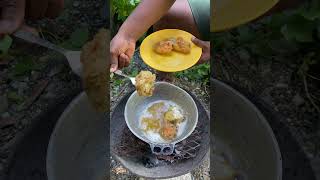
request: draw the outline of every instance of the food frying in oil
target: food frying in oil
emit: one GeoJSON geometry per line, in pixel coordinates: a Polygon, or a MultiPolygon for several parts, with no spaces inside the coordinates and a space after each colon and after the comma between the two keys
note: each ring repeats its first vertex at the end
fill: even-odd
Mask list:
{"type": "Polygon", "coordinates": [[[185,119],[184,118],[182,114],[179,109],[175,106],[171,106],[168,111],[164,113],[164,121],[168,122],[169,123],[176,124],[181,122],[185,119]]]}
{"type": "Polygon", "coordinates": [[[174,139],[177,137],[181,123],[183,123],[185,118],[184,117],[183,113],[179,106],[178,106],[170,101],[157,101],[159,102],[155,102],[148,107],[144,116],[142,116],[142,120],[141,121],[144,133],[149,133],[150,137],[155,137],[159,136],[159,138],[161,138],[166,141],[169,141],[174,139]]]}
{"type": "Polygon", "coordinates": [[[176,138],[177,132],[177,127],[176,125],[171,123],[167,123],[165,122],[161,128],[160,130],[160,134],[163,139],[167,140],[171,140],[175,138],[176,138]]]}
{"type": "Polygon", "coordinates": [[[147,131],[151,130],[152,131],[158,131],[160,128],[160,119],[155,118],[151,117],[145,117],[142,119],[142,123],[146,124],[146,128],[143,130],[147,131]]]}
{"type": "Polygon", "coordinates": [[[153,117],[160,116],[161,116],[161,114],[165,106],[165,103],[163,102],[156,102],[158,103],[154,103],[153,105],[148,108],[148,112],[152,114],[153,117]]]}

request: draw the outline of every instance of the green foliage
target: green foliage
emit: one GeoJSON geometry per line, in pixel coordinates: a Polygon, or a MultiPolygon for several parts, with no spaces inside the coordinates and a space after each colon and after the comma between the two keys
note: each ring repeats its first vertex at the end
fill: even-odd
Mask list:
{"type": "Polygon", "coordinates": [[[4,39],[0,39],[0,54],[7,54],[7,53],[10,48],[12,44],[12,38],[10,36],[6,35],[2,38],[4,39]]]}
{"type": "Polygon", "coordinates": [[[130,72],[129,76],[133,77],[137,76],[139,72],[138,69],[134,69],[130,72]]]}
{"type": "Polygon", "coordinates": [[[116,87],[120,87],[125,81],[124,80],[126,79],[113,79],[112,82],[116,87]]]}
{"type": "Polygon", "coordinates": [[[213,38],[215,52],[226,53],[229,51],[234,52],[238,55],[240,59],[258,59],[262,57],[265,59],[271,59],[275,57],[278,59],[283,59],[285,63],[290,63],[294,60],[296,62],[301,63],[302,69],[307,70],[310,66],[314,65],[316,60],[320,64],[320,58],[314,58],[313,62],[306,61],[309,52],[316,52],[318,55],[320,46],[319,42],[320,38],[320,0],[315,0],[306,3],[297,9],[281,12],[262,19],[258,22],[241,26],[231,31],[216,34],[213,38]]]}
{"type": "Polygon", "coordinates": [[[118,20],[123,22],[130,14],[136,7],[140,2],[140,0],[113,0],[112,3],[112,14],[117,16],[117,18],[118,20]]]}
{"type": "Polygon", "coordinates": [[[175,73],[176,77],[185,79],[187,80],[201,82],[206,85],[209,81],[210,75],[210,65],[206,63],[205,64],[201,64],[193,67],[184,71],[175,73]]]}
{"type": "Polygon", "coordinates": [[[24,59],[19,60],[19,62],[15,65],[13,69],[14,75],[21,76],[19,75],[23,75],[29,73],[33,70],[36,69],[36,65],[32,59],[31,57],[27,57],[24,59]]]}
{"type": "Polygon", "coordinates": [[[74,50],[80,50],[84,44],[88,41],[89,37],[89,32],[88,28],[80,28],[76,30],[70,35],[70,38],[63,42],[61,44],[62,47],[67,49],[74,50]]]}
{"type": "Polygon", "coordinates": [[[120,78],[119,77],[114,75],[114,73],[110,73],[110,82],[111,82],[113,86],[118,87],[120,87],[125,81],[126,80],[128,79],[120,78]]]}

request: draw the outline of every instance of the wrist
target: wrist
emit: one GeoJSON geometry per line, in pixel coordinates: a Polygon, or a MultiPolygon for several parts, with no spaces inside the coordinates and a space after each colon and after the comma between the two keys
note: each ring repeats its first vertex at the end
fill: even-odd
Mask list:
{"type": "Polygon", "coordinates": [[[132,34],[134,33],[127,32],[125,29],[127,28],[123,28],[123,27],[122,25],[117,34],[121,37],[125,37],[123,38],[125,39],[129,42],[134,42],[134,43],[139,39],[132,34]]]}

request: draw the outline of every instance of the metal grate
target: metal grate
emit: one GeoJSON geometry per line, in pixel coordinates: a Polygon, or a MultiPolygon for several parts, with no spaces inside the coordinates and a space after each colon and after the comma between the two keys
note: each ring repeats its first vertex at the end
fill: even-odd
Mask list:
{"type": "Polygon", "coordinates": [[[151,150],[149,145],[133,135],[127,127],[124,130],[121,137],[116,149],[116,153],[120,156],[131,158],[135,159],[142,162],[144,166],[149,168],[166,165],[174,163],[179,163],[186,159],[195,158],[201,146],[202,140],[201,142],[202,136],[208,135],[201,131],[203,124],[200,123],[203,121],[198,121],[198,124],[196,128],[190,136],[184,140],[176,144],[174,153],[168,156],[162,155],[156,155],[152,154],[151,150]]]}

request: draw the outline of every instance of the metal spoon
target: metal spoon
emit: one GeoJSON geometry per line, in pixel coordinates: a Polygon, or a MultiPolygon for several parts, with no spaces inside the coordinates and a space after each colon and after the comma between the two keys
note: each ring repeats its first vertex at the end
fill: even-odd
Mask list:
{"type": "Polygon", "coordinates": [[[53,50],[59,52],[65,56],[73,72],[79,76],[81,76],[82,69],[82,65],[80,61],[80,57],[81,51],[73,51],[67,50],[56,45],[46,40],[36,36],[33,34],[32,33],[21,30],[19,30],[12,34],[16,37],[22,39],[31,43],[37,44],[39,45],[53,50]]]}
{"type": "Polygon", "coordinates": [[[123,74],[124,73],[120,70],[118,70],[114,72],[116,74],[124,77],[130,79],[131,82],[134,86],[136,83],[135,78],[133,77],[131,77],[127,75],[123,74]]]}

